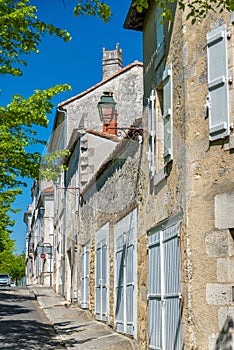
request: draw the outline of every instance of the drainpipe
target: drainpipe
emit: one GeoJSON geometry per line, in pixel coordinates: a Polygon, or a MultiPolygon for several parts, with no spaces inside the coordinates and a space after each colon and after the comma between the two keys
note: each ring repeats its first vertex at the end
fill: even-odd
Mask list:
{"type": "MultiPolygon", "coordinates": [[[[62,288],[61,293],[64,298],[65,296],[65,266],[66,246],[66,191],[65,180],[66,180],[65,176],[65,172],[63,173],[64,179],[64,192],[63,211],[63,221],[62,240],[61,254],[62,256],[62,277],[61,275],[62,283],[62,288]]],[[[59,107],[58,106],[57,110],[59,113],[63,113],[64,115],[64,133],[63,137],[64,145],[64,149],[66,146],[67,124],[66,111],[59,109],[59,107]]]]}

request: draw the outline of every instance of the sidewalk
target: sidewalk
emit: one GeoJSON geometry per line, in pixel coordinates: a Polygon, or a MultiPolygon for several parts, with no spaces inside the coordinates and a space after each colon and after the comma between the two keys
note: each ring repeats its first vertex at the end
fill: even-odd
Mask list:
{"type": "Polygon", "coordinates": [[[112,329],[105,324],[97,321],[93,319],[88,311],[73,306],[69,308],[69,304],[65,299],[54,292],[52,288],[39,286],[30,286],[30,288],[34,294],[41,308],[45,313],[47,317],[56,330],[61,339],[65,345],[66,349],[71,350],[79,349],[80,350],[96,349],[109,350],[118,350],[116,349],[126,350],[137,349],[135,342],[131,339],[113,331],[112,329]]]}

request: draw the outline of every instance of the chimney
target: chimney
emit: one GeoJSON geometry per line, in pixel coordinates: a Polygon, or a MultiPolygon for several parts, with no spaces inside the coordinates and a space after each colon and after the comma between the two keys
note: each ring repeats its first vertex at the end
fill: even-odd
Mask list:
{"type": "Polygon", "coordinates": [[[103,80],[107,78],[116,72],[117,72],[122,69],[122,49],[119,49],[118,45],[120,45],[117,42],[115,50],[108,51],[107,52],[105,48],[103,48],[102,70],[102,78],[103,80]]]}
{"type": "Polygon", "coordinates": [[[117,125],[117,111],[115,111],[115,114],[109,125],[105,125],[103,122],[103,126],[102,131],[109,134],[110,135],[117,135],[117,129],[116,131],[117,125]]]}

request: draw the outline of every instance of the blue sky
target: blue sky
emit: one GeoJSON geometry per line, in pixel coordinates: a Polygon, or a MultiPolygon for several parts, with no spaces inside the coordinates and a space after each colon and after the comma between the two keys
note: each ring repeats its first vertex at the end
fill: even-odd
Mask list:
{"type": "MultiPolygon", "coordinates": [[[[92,86],[101,81],[102,71],[102,48],[104,47],[108,50],[114,49],[117,42],[123,51],[123,67],[137,60],[142,61],[142,34],[138,32],[123,29],[123,24],[127,14],[131,1],[129,0],[112,0],[108,1],[113,11],[113,17],[111,22],[107,24],[103,24],[102,20],[92,17],[74,17],[72,10],[77,1],[73,0],[31,0],[32,4],[37,6],[39,19],[46,22],[68,30],[72,36],[71,42],[65,43],[60,39],[52,37],[46,37],[39,46],[40,52],[38,55],[32,54],[27,57],[28,66],[24,69],[24,73],[23,77],[1,77],[1,106],[9,103],[13,94],[20,94],[24,97],[30,96],[35,89],[45,89],[58,84],[68,83],[72,87],[72,91],[65,92],[55,97],[53,101],[55,106],[60,102],[87,89],[92,86]]],[[[21,209],[21,212],[11,217],[16,221],[12,237],[15,241],[17,249],[17,253],[24,251],[26,228],[23,222],[23,214],[31,200],[30,193],[31,181],[28,181],[29,185],[17,199],[15,207],[21,209]]],[[[43,129],[40,133],[41,138],[48,140],[51,130],[55,113],[55,108],[53,114],[48,117],[50,122],[48,129],[43,129]]]]}

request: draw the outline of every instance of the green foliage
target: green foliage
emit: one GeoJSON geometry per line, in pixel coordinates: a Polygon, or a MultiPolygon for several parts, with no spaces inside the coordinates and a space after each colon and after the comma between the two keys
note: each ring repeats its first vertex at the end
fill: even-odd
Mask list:
{"type": "Polygon", "coordinates": [[[78,3],[74,9],[74,13],[76,16],[83,15],[81,16],[86,15],[95,16],[102,19],[106,24],[111,19],[112,13],[109,5],[103,2],[101,2],[97,0],[78,0],[78,3]]]}
{"type": "Polygon", "coordinates": [[[45,142],[37,138],[37,134],[34,129],[35,125],[46,127],[48,123],[47,114],[51,113],[53,106],[51,102],[52,97],[57,94],[71,87],[67,85],[63,85],[61,86],[57,86],[44,91],[36,90],[32,96],[26,99],[19,95],[13,96],[12,102],[7,107],[0,107],[0,147],[1,151],[0,156],[0,162],[1,166],[0,171],[0,189],[11,188],[24,184],[21,179],[27,177],[38,177],[41,155],[37,152],[28,152],[28,147],[43,143],[45,142]]]}
{"type": "MultiPolygon", "coordinates": [[[[197,19],[201,19],[207,16],[208,12],[212,11],[218,13],[220,13],[226,10],[230,12],[234,10],[234,1],[232,0],[188,0],[190,1],[182,0],[178,0],[179,7],[183,12],[186,8],[188,11],[187,19],[191,19],[193,25],[197,19]]],[[[161,15],[163,20],[173,20],[171,9],[171,4],[177,1],[175,0],[155,0],[158,4],[162,11],[161,15]]],[[[148,9],[149,4],[149,0],[135,0],[132,5],[136,7],[137,11],[141,13],[144,9],[148,9]]]]}
{"type": "Polygon", "coordinates": [[[46,179],[47,181],[52,180],[54,183],[63,170],[67,170],[67,168],[63,163],[64,156],[65,157],[70,155],[70,151],[68,150],[60,150],[47,155],[46,155],[41,158],[40,168],[40,172],[39,175],[41,179],[46,179]]]}
{"type": "Polygon", "coordinates": [[[12,258],[12,262],[10,265],[9,269],[9,273],[12,277],[14,281],[15,280],[18,281],[24,277],[25,273],[25,254],[22,254],[18,255],[13,255],[12,258]]]}
{"type": "Polygon", "coordinates": [[[0,273],[8,273],[12,278],[12,279],[17,281],[21,279],[25,274],[25,254],[15,255],[10,251],[6,250],[1,253],[0,254],[0,273]]]}
{"type": "Polygon", "coordinates": [[[69,41],[71,38],[70,34],[66,31],[40,21],[37,17],[37,10],[35,6],[31,6],[29,0],[23,0],[19,1],[11,0],[0,0],[0,74],[22,75],[22,69],[18,66],[26,66],[27,62],[21,57],[32,52],[37,53],[39,52],[38,45],[45,34],[55,35],[61,38],[65,41],[69,41]]]}
{"type": "MultiPolygon", "coordinates": [[[[234,1],[232,0],[178,0],[178,6],[183,12],[186,8],[188,11],[187,19],[191,19],[193,25],[197,19],[201,19],[206,17],[208,12],[212,11],[217,13],[221,13],[225,10],[229,11],[229,12],[234,10],[234,1]]],[[[78,0],[78,3],[74,10],[74,15],[87,15],[96,16],[102,19],[105,23],[110,21],[112,14],[110,6],[105,2],[101,2],[97,0],[78,0]]],[[[171,9],[171,5],[177,1],[175,0],[155,0],[159,6],[162,10],[161,15],[163,21],[168,20],[172,21],[173,19],[171,9]]],[[[139,13],[141,13],[149,8],[150,0],[133,0],[132,6],[136,8],[139,13]]]]}
{"type": "MultiPolygon", "coordinates": [[[[51,100],[55,95],[71,88],[67,84],[53,87],[47,90],[35,90],[33,95],[26,99],[19,95],[12,96],[12,101],[6,106],[0,106],[0,214],[1,218],[0,225],[0,268],[6,268],[12,259],[12,255],[15,249],[14,241],[10,239],[11,228],[14,224],[10,217],[10,213],[13,211],[11,207],[14,202],[17,195],[21,193],[20,187],[25,186],[25,178],[33,178],[38,177],[39,173],[41,158],[40,154],[32,149],[36,145],[44,144],[43,140],[39,139],[35,128],[36,126],[47,127],[48,123],[47,115],[52,112],[53,105],[51,100]]],[[[26,66],[25,56],[31,53],[39,53],[38,46],[42,39],[47,34],[62,38],[65,42],[70,40],[71,36],[66,30],[55,27],[53,25],[44,23],[37,18],[37,11],[36,7],[31,5],[29,0],[0,0],[0,74],[9,74],[13,76],[18,76],[23,74],[22,68],[26,66]]]]}

